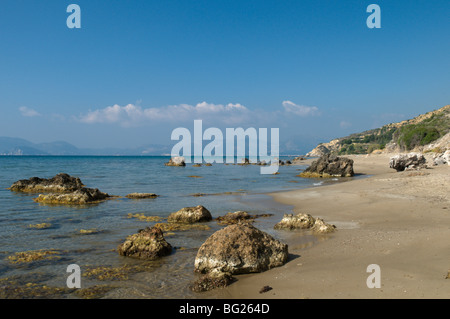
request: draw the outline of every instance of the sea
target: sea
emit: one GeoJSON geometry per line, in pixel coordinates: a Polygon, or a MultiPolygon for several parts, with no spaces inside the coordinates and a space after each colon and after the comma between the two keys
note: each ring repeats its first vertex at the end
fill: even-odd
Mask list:
{"type": "MultiPolygon", "coordinates": [[[[316,238],[309,233],[274,230],[273,225],[287,213],[292,213],[292,207],[275,203],[269,193],[322,186],[322,181],[315,179],[306,179],[296,176],[307,167],[303,165],[285,165],[279,167],[279,175],[260,175],[260,166],[215,163],[209,166],[194,167],[192,163],[182,167],[164,166],[171,157],[163,156],[0,156],[0,298],[148,298],[152,299],[169,298],[214,298],[214,292],[206,294],[192,292],[189,286],[198,276],[194,271],[194,260],[199,248],[206,239],[224,226],[217,223],[214,219],[229,212],[246,211],[251,214],[272,214],[255,220],[254,226],[285,242],[291,242],[308,247],[315,244],[316,238]],[[203,205],[212,213],[213,220],[203,224],[206,229],[167,232],[164,237],[174,248],[172,254],[155,261],[145,261],[119,255],[116,248],[129,236],[157,222],[143,221],[130,215],[159,216],[163,221],[168,215],[182,208],[203,205]],[[15,181],[33,177],[50,178],[59,173],[65,173],[80,178],[86,187],[94,188],[119,197],[96,204],[82,206],[50,205],[38,204],[32,200],[39,194],[18,193],[7,190],[15,181]],[[50,251],[55,253],[42,260],[27,262],[13,262],[17,252],[50,251]],[[68,270],[69,265],[78,265],[81,277],[81,289],[68,288],[67,284],[71,279],[72,272],[68,270]],[[128,193],[157,193],[158,198],[137,200],[125,198],[128,193]],[[46,228],[35,228],[40,224],[46,224],[46,228]]],[[[338,183],[337,178],[325,183],[338,183]]],[[[284,161],[294,157],[279,157],[284,161]]]]}

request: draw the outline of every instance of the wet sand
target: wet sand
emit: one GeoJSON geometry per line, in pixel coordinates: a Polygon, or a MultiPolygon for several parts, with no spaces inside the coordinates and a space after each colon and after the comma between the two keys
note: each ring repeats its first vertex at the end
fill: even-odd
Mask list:
{"type": "Polygon", "coordinates": [[[311,214],[337,226],[337,231],[333,234],[319,237],[317,243],[310,247],[289,245],[290,259],[285,265],[262,273],[235,276],[239,280],[228,287],[216,292],[216,297],[244,299],[255,298],[324,298],[450,298],[450,279],[445,279],[450,268],[450,166],[444,165],[418,171],[397,172],[389,167],[390,154],[353,156],[355,173],[370,176],[341,183],[313,188],[271,194],[277,202],[294,206],[293,211],[311,214]],[[367,272],[367,267],[372,264],[380,265],[381,272],[381,288],[368,288],[366,282],[371,273],[367,272]],[[273,290],[261,294],[260,289],[269,285],[273,290]]]}

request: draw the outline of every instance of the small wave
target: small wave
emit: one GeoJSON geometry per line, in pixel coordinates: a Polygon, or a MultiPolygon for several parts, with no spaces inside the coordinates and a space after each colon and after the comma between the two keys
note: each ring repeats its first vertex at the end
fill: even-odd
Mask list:
{"type": "Polygon", "coordinates": [[[315,183],[312,184],[315,186],[321,186],[323,184],[322,180],[321,182],[315,183]]]}

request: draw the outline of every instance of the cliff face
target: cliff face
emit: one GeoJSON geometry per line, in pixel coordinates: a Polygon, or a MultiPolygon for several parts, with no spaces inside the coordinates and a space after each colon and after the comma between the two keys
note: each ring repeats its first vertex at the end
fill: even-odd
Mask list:
{"type": "Polygon", "coordinates": [[[396,123],[392,123],[379,128],[359,133],[352,134],[346,137],[338,138],[326,143],[320,144],[305,156],[309,157],[317,157],[328,154],[340,155],[347,154],[366,154],[376,152],[392,152],[415,151],[425,152],[430,151],[442,152],[450,148],[450,104],[439,109],[420,115],[412,119],[396,123]]]}

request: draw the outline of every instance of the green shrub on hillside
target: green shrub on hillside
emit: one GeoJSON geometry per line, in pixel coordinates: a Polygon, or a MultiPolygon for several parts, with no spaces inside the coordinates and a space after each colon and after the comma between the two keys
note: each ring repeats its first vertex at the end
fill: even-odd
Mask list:
{"type": "Polygon", "coordinates": [[[417,146],[422,146],[430,143],[438,139],[441,135],[438,128],[421,125],[407,125],[400,128],[398,138],[398,143],[401,148],[406,150],[410,150],[417,146]]]}

